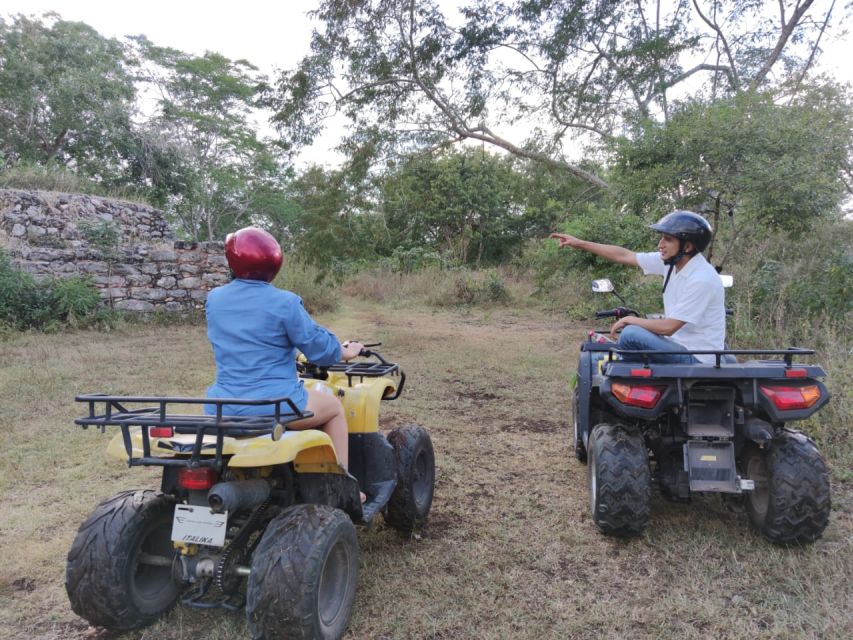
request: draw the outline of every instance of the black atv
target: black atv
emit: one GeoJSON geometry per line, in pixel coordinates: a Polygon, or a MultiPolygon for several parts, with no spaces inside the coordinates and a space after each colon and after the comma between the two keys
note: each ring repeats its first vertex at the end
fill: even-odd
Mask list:
{"type": "MultiPolygon", "coordinates": [[[[577,459],[587,464],[592,519],[603,533],[626,537],[640,535],[649,522],[653,479],[667,498],[685,501],[693,494],[713,492],[743,497],[750,522],[771,542],[784,545],[815,542],[827,526],[831,505],[827,467],[813,440],[788,426],[790,422],[809,418],[829,401],[829,394],[821,380],[826,374],[820,366],[794,362],[815,351],[804,349],[694,351],[688,353],[714,355],[714,364],[660,364],[649,361],[652,354],[673,352],[633,351],[643,362],[626,362],[619,359],[622,353],[603,331],[591,331],[581,347],[573,398],[574,448],[577,459]]],[[[596,313],[598,318],[638,315],[632,308],[622,307],[596,313]]],[[[593,291],[614,291],[609,280],[594,281],[593,291]]]]}

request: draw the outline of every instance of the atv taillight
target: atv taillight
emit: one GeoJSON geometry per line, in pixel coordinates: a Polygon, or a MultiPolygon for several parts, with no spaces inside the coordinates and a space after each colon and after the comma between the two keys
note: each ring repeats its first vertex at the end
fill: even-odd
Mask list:
{"type": "Polygon", "coordinates": [[[811,385],[799,387],[781,386],[765,386],[761,385],[761,390],[773,403],[778,410],[785,411],[810,408],[820,399],[821,393],[819,387],[815,385],[811,385]]]}
{"type": "Polygon", "coordinates": [[[630,374],[633,377],[652,377],[652,370],[647,368],[641,368],[639,369],[631,369],[630,374]]]}
{"type": "Polygon", "coordinates": [[[149,436],[153,438],[170,438],[174,435],[174,431],[173,427],[169,426],[170,427],[149,427],[149,436]]]}
{"type": "Polygon", "coordinates": [[[637,385],[635,386],[622,383],[612,383],[611,390],[614,396],[621,402],[627,405],[648,409],[654,408],[664,393],[666,387],[646,385],[637,385]]]}
{"type": "Polygon", "coordinates": [[[178,485],[182,488],[190,490],[206,490],[212,487],[215,483],[218,475],[216,469],[209,467],[203,467],[195,468],[183,467],[178,470],[178,485]]]}

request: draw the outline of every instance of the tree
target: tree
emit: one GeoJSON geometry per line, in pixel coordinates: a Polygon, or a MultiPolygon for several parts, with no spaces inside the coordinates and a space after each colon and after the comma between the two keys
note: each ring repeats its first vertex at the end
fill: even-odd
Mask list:
{"type": "Polygon", "coordinates": [[[254,66],[243,60],[234,61],[213,52],[197,57],[172,49],[155,46],[142,36],[134,38],[145,72],[143,78],[159,95],[157,112],[150,120],[140,141],[145,153],[138,169],[165,198],[167,209],[192,238],[220,239],[229,231],[267,215],[269,207],[281,201],[283,181],[287,173],[276,145],[259,140],[250,118],[257,92],[263,80],[254,66]]]}
{"type": "Polygon", "coordinates": [[[313,33],[312,51],[267,94],[267,103],[277,109],[275,121],[293,146],[312,141],[330,115],[341,113],[351,120],[353,135],[364,137],[379,154],[474,140],[493,145],[513,154],[558,167],[601,189],[609,186],[605,179],[569,158],[567,154],[585,142],[601,143],[620,133],[625,123],[648,118],[666,120],[674,93],[720,97],[778,86],[780,78],[804,77],[818,56],[820,37],[829,28],[834,0],[780,0],[775,18],[760,0],[672,1],[665,8],[660,1],[584,0],[517,0],[505,3],[473,0],[461,10],[458,20],[444,15],[437,2],[429,0],[325,0],[314,15],[325,23],[324,31],[313,33]],[[519,130],[531,132],[527,143],[506,132],[519,130]]]}
{"type": "Polygon", "coordinates": [[[675,207],[688,208],[708,214],[715,228],[734,238],[739,228],[779,229],[801,233],[816,220],[836,212],[844,192],[843,172],[853,145],[853,111],[846,95],[827,86],[804,92],[788,104],[779,104],[767,93],[747,93],[713,103],[695,102],[679,105],[667,123],[643,122],[632,136],[616,140],[613,181],[628,210],[641,216],[651,212],[656,215],[675,207]],[[734,211],[739,221],[735,228],[734,211]]]}
{"type": "Polygon", "coordinates": [[[382,190],[382,209],[385,227],[389,230],[389,249],[405,250],[421,247],[430,248],[458,263],[476,265],[499,262],[508,258],[519,249],[525,238],[522,232],[526,224],[521,175],[514,169],[513,160],[470,148],[463,151],[445,154],[435,158],[421,155],[413,157],[385,179],[382,190]]]}
{"type": "Polygon", "coordinates": [[[130,131],[135,95],[133,79],[129,72],[123,46],[116,40],[105,38],[85,24],[60,20],[55,14],[47,14],[48,23],[18,15],[8,23],[0,19],[0,150],[7,163],[22,162],[44,164],[55,162],[103,180],[121,171],[125,158],[124,143],[130,131]]]}

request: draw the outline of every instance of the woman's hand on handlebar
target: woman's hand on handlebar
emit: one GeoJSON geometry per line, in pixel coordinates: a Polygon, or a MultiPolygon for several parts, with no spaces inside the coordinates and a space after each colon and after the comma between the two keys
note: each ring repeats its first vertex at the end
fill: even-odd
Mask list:
{"type": "Polygon", "coordinates": [[[357,341],[346,341],[341,345],[342,349],[342,360],[348,361],[360,355],[364,348],[363,344],[357,341]]]}

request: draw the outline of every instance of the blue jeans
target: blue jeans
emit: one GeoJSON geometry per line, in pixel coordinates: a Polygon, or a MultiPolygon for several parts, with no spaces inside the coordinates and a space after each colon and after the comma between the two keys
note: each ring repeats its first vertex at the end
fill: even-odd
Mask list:
{"type": "MultiPolygon", "coordinates": [[[[664,351],[686,351],[685,347],[671,339],[657,334],[635,325],[627,325],[621,332],[617,345],[619,349],[629,351],[649,350],[664,351]]],[[[684,355],[676,354],[668,354],[662,355],[648,354],[649,362],[677,364],[691,364],[700,362],[692,355],[685,353],[684,355]]],[[[643,362],[643,356],[624,353],[620,355],[623,361],[632,362],[643,362]]]]}

